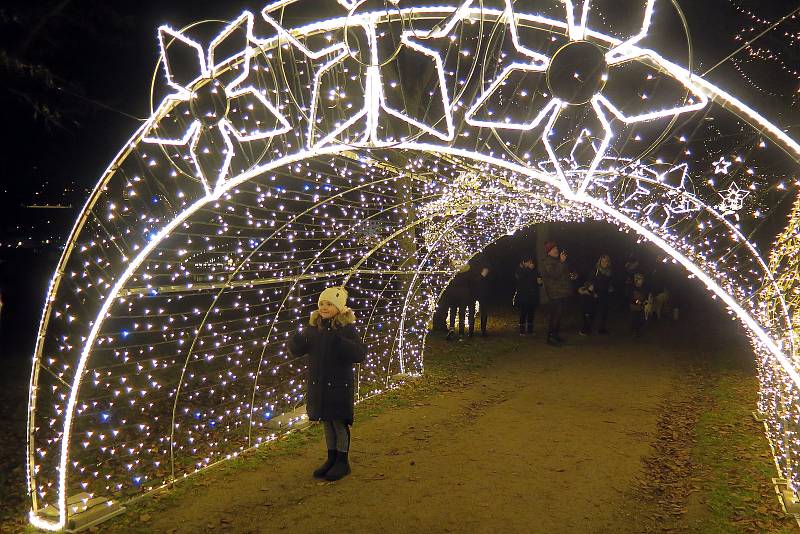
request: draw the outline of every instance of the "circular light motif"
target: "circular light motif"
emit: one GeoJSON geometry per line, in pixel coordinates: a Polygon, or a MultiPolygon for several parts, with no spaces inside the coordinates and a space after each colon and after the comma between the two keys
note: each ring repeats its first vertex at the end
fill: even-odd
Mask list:
{"type": "Polygon", "coordinates": [[[215,125],[227,116],[230,108],[230,102],[226,94],[224,85],[219,80],[211,79],[207,83],[203,83],[193,91],[190,97],[190,109],[193,117],[202,123],[206,127],[215,125]]]}
{"type": "Polygon", "coordinates": [[[608,78],[608,67],[605,57],[605,51],[598,46],[588,41],[572,41],[563,46],[553,55],[546,73],[547,85],[553,96],[571,105],[581,105],[590,102],[594,95],[601,92],[608,78]]]}

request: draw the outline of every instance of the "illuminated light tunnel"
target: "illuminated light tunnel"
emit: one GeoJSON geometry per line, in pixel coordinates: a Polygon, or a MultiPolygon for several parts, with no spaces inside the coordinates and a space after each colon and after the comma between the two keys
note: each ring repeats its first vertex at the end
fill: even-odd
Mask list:
{"type": "Polygon", "coordinates": [[[670,3],[642,0],[640,24],[624,34],[614,28],[614,16],[586,3],[556,0],[531,3],[530,13],[506,1],[445,0],[433,8],[420,1],[283,0],[224,24],[158,29],[161,49],[152,115],[123,147],[94,189],[72,231],[50,286],[37,340],[29,397],[28,482],[33,525],[61,530],[98,501],[111,508],[269,441],[302,420],[304,359],[290,356],[285,343],[328,284],[345,284],[370,353],[358,370],[357,399],[378,394],[424,371],[424,341],[439,296],[463,263],[497,240],[526,226],[547,221],[605,220],[654,244],[706,285],[746,330],[753,345],[761,385],[757,414],[763,418],[778,470],[794,494],[800,483],[800,381],[797,346],[800,203],[785,231],[753,238],[764,221],[786,219],[773,208],[789,187],[800,160],[800,145],[736,97],[661,55],[647,32],[670,3]]]}

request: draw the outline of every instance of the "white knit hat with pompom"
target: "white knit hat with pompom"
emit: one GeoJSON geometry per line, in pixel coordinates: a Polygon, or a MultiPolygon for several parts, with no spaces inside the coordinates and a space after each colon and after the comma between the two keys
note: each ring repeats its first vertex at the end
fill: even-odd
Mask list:
{"type": "Polygon", "coordinates": [[[319,296],[318,302],[325,300],[331,302],[340,312],[345,311],[348,294],[344,287],[338,286],[334,286],[325,289],[319,296]]]}

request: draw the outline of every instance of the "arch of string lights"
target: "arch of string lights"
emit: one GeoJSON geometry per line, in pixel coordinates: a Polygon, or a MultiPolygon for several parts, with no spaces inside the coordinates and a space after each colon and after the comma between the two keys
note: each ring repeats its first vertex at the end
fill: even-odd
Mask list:
{"type": "Polygon", "coordinates": [[[109,166],[77,220],[49,289],[39,331],[30,388],[28,466],[31,523],[46,529],[63,529],[86,500],[102,496],[121,503],[276,438],[282,430],[269,422],[302,406],[304,361],[288,355],[286,340],[315,305],[317,294],[328,284],[346,284],[370,355],[358,370],[358,399],[382,392],[407,375],[422,373],[426,329],[438,298],[458,267],[491,243],[523,227],[545,221],[606,220],[649,241],[703,282],[747,330],[755,350],[761,387],[759,404],[775,454],[776,466],[794,492],[798,484],[800,382],[796,346],[797,230],[764,236],[765,223],[786,218],[773,209],[793,187],[800,145],[737,98],[659,54],[648,32],[668,6],[640,0],[636,24],[620,31],[614,27],[616,11],[568,0],[532,2],[521,12],[508,0],[451,0],[433,8],[416,1],[282,0],[255,14],[246,12],[213,34],[160,27],[162,100],[109,166]],[[560,53],[578,46],[597,54],[591,82],[560,53]],[[564,86],[586,95],[569,101],[564,86]],[[761,253],[777,242],[770,259],[761,253]]]}

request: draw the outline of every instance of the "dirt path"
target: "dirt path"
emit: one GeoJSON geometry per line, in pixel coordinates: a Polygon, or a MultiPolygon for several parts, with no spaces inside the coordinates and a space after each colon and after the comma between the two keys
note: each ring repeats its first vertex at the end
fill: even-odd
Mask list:
{"type": "Polygon", "coordinates": [[[324,447],[319,432],[310,432],[289,450],[262,453],[257,461],[235,468],[224,468],[207,473],[117,523],[103,526],[103,531],[187,533],[206,531],[245,532],[320,532],[334,530],[344,532],[496,532],[499,526],[505,532],[641,532],[637,503],[630,500],[635,481],[645,477],[643,458],[653,454],[662,409],[691,383],[683,379],[699,350],[684,337],[655,332],[639,342],[622,336],[577,338],[561,350],[548,347],[539,339],[515,338],[506,324],[504,337],[471,340],[454,347],[436,339],[429,344],[429,356],[493,351],[492,363],[434,395],[418,397],[409,405],[388,409],[375,416],[357,416],[352,453],[353,475],[337,483],[319,483],[309,473],[321,461],[324,447]]]}

